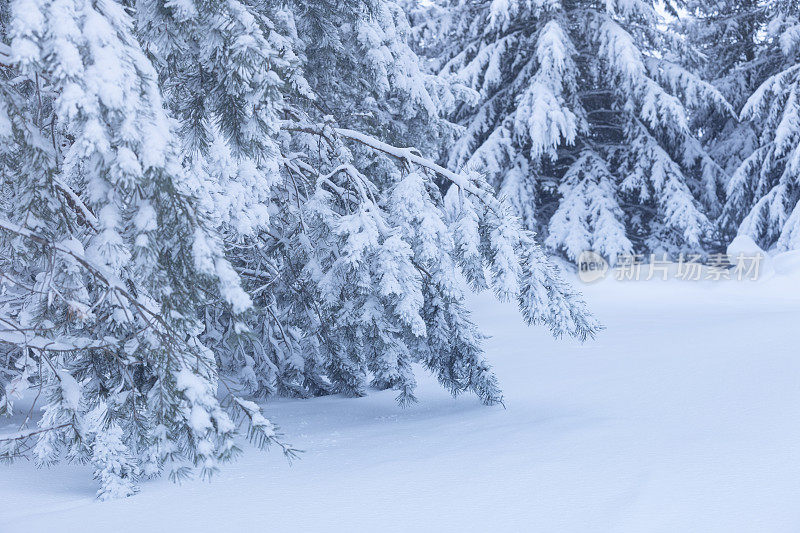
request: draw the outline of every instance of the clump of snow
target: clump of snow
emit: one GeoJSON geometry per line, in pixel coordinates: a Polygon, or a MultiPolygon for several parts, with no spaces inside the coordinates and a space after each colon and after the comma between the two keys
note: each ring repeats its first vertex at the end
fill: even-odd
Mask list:
{"type": "Polygon", "coordinates": [[[800,250],[795,250],[777,254],[771,257],[771,263],[774,270],[777,274],[785,276],[800,276],[800,250]]]}
{"type": "Polygon", "coordinates": [[[754,241],[749,235],[739,235],[727,246],[727,251],[728,255],[736,256],[741,253],[747,254],[758,253],[766,254],[754,241]]]}
{"type": "Polygon", "coordinates": [[[73,376],[65,370],[61,369],[58,372],[64,406],[73,411],[77,411],[78,409],[80,398],[80,388],[78,383],[73,376]]]}
{"type": "Polygon", "coordinates": [[[764,250],[760,248],[750,236],[742,234],[737,236],[727,247],[727,253],[731,261],[735,263],[738,257],[753,257],[760,253],[762,258],[759,265],[760,277],[765,278],[771,277],[775,273],[770,256],[764,250]]]}

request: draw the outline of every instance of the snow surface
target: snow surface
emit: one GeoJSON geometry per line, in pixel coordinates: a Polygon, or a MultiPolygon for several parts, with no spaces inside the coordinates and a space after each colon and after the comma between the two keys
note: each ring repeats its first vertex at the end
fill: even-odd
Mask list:
{"type": "Polygon", "coordinates": [[[140,494],[124,500],[97,502],[90,467],[62,466],[40,471],[27,462],[0,468],[0,532],[283,531],[682,531],[800,531],[800,256],[793,252],[774,258],[775,273],[760,282],[606,281],[582,287],[593,310],[608,328],[587,344],[552,340],[542,328],[525,328],[512,305],[495,304],[487,294],[471,301],[478,324],[492,336],[486,348],[504,389],[506,407],[484,407],[473,397],[453,399],[420,370],[419,404],[404,410],[395,405],[393,392],[374,392],[362,400],[333,397],[301,401],[282,400],[269,403],[264,411],[305,454],[289,467],[277,450],[265,454],[251,449],[209,483],[194,481],[177,486],[164,479],[144,484],[140,494]]]}

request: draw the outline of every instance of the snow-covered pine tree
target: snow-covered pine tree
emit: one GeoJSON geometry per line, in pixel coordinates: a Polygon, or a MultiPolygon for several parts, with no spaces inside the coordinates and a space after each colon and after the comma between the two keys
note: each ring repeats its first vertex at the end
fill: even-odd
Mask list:
{"type": "MultiPolygon", "coordinates": [[[[199,195],[213,190],[220,200],[205,202],[228,242],[227,253],[244,278],[256,304],[244,335],[226,310],[207,306],[205,338],[214,345],[222,368],[255,397],[274,395],[308,396],[336,392],[361,396],[369,385],[398,389],[401,403],[414,401],[411,362],[422,361],[454,392],[473,390],[488,404],[499,400],[500,393],[481,355],[480,338],[463,305],[463,296],[456,282],[460,267],[454,256],[453,236],[436,181],[438,171],[415,150],[393,148],[375,137],[436,153],[451,127],[437,115],[453,96],[438,78],[420,72],[418,60],[406,42],[409,29],[403,12],[392,2],[355,2],[239,5],[237,21],[245,11],[256,24],[243,25],[231,20],[233,11],[196,5],[178,13],[174,5],[140,0],[140,29],[170,27],[159,38],[192,44],[187,48],[219,62],[206,69],[241,73],[237,79],[211,75],[180,80],[182,63],[190,70],[205,60],[187,59],[184,53],[158,60],[170,102],[183,127],[192,139],[213,138],[213,142],[187,145],[185,157],[204,179],[199,195]],[[275,116],[284,116],[276,145],[254,151],[235,146],[238,138],[217,133],[220,123],[233,130],[254,130],[245,123],[256,107],[260,112],[260,143],[270,143],[275,116]],[[244,226],[230,218],[266,206],[257,195],[269,196],[270,214],[244,226]],[[214,28],[249,28],[246,38],[216,38],[214,28]],[[244,105],[211,106],[211,95],[233,93],[244,105]],[[248,42],[248,53],[228,52],[227,40],[248,42]],[[246,167],[254,177],[246,180],[231,170],[246,167]],[[261,77],[258,64],[273,69],[261,77]],[[232,184],[240,197],[228,193],[232,184]]],[[[559,288],[546,297],[565,297],[551,309],[568,312],[554,320],[556,333],[590,334],[594,327],[579,301],[540,255],[547,272],[519,281],[529,245],[506,212],[490,220],[509,227],[509,263],[495,268],[514,281],[502,294],[509,298],[541,283],[559,288]]],[[[484,185],[480,185],[480,204],[503,210],[484,185]]],[[[480,271],[494,259],[486,255],[470,258],[472,270],[480,271]]],[[[481,237],[476,231],[469,246],[481,249],[481,237]]],[[[164,41],[158,50],[176,47],[164,41]]],[[[484,226],[485,212],[474,223],[484,226]]],[[[459,183],[468,178],[448,174],[459,183]]]]}
{"type": "MultiPolygon", "coordinates": [[[[689,14],[672,22],[680,32],[685,34],[695,48],[706,58],[697,64],[694,71],[717,88],[736,111],[740,110],[753,92],[769,75],[769,61],[762,61],[759,55],[759,29],[764,27],[766,12],[758,0],[731,1],[727,0],[697,0],[686,3],[689,14]]],[[[725,169],[726,176],[730,177],[739,165],[756,148],[757,138],[755,129],[749,121],[740,121],[736,115],[714,113],[712,109],[700,107],[694,110],[692,121],[694,129],[700,132],[702,142],[713,159],[725,169]]]]}
{"type": "MultiPolygon", "coordinates": [[[[727,197],[722,220],[731,234],[749,235],[764,249],[773,247],[784,250],[800,248],[800,102],[800,7],[795,1],[777,0],[733,11],[740,18],[745,17],[741,29],[741,39],[752,51],[741,56],[735,70],[744,73],[743,79],[749,82],[746,101],[741,110],[741,118],[756,133],[755,146],[744,154],[727,187],[727,197]]],[[[735,146],[739,141],[734,132],[727,141],[735,146]]]]}
{"type": "Polygon", "coordinates": [[[206,476],[237,454],[235,416],[251,419],[261,442],[274,441],[274,434],[259,413],[229,394],[218,395],[219,378],[213,353],[197,340],[203,326],[196,314],[203,305],[220,300],[237,317],[252,305],[193,198],[187,177],[181,165],[171,123],[163,107],[155,72],[132,32],[131,16],[115,1],[63,0],[17,0],[11,4],[10,18],[4,20],[2,81],[1,152],[3,199],[0,229],[4,299],[0,314],[0,340],[5,371],[13,375],[4,388],[3,410],[11,412],[14,398],[31,385],[45,401],[37,429],[28,428],[26,419],[19,433],[2,439],[4,457],[13,458],[30,450],[38,463],[49,464],[63,458],[94,463],[101,498],[130,495],[140,475],[155,476],[166,466],[179,478],[194,467],[206,476]]]}
{"type": "Polygon", "coordinates": [[[363,394],[368,385],[398,390],[400,403],[414,402],[413,362],[425,365],[454,394],[471,391],[487,403],[501,402],[501,393],[481,349],[482,337],[470,319],[458,279],[463,272],[475,290],[489,287],[502,299],[516,300],[527,322],[547,325],[555,335],[591,336],[598,327],[580,299],[480,174],[455,173],[432,162],[452,129],[438,114],[455,100],[449,85],[422,71],[406,40],[411,30],[396,3],[376,0],[339,2],[135,2],[131,18],[114,0],[16,0],[2,89],[12,124],[3,161],[10,193],[28,199],[24,211],[5,203],[4,272],[13,273],[14,294],[0,315],[36,333],[4,343],[4,403],[26,386],[42,387],[51,401],[40,433],[26,432],[6,440],[8,456],[19,454],[37,437],[43,460],[66,446],[71,457],[95,461],[102,497],[131,493],[139,476],[157,474],[168,461],[179,478],[186,458],[206,474],[235,454],[233,414],[249,421],[248,436],[261,445],[276,441],[274,429],[251,400],[271,395],[363,394]],[[51,356],[50,338],[69,348],[51,356]]]}
{"type": "Polygon", "coordinates": [[[703,149],[690,123],[690,109],[707,106],[724,113],[731,110],[719,91],[696,76],[688,67],[699,58],[681,36],[664,28],[664,21],[649,0],[597,2],[589,0],[565,2],[487,0],[475,2],[452,0],[415,11],[415,42],[432,60],[433,69],[450,82],[472,90],[473,99],[463,100],[451,117],[466,128],[447,160],[449,168],[472,168],[486,173],[490,182],[512,201],[526,226],[546,236],[546,245],[573,260],[584,249],[593,249],[614,260],[618,253],[699,250],[716,238],[708,214],[718,212],[724,172],[703,149]]]}
{"type": "Polygon", "coordinates": [[[246,268],[262,276],[258,303],[270,307],[273,341],[258,344],[279,354],[274,366],[286,370],[277,388],[305,396],[333,391],[354,395],[363,394],[367,385],[398,390],[400,403],[414,401],[411,362],[423,362],[452,392],[473,391],[489,404],[500,400],[500,394],[480,348],[481,337],[469,319],[457,281],[460,271],[470,270],[476,287],[492,286],[504,298],[521,297],[524,310],[538,304],[557,332],[586,336],[593,328],[571,290],[553,282],[557,275],[543,256],[536,256],[547,271],[527,276],[524,266],[533,245],[481,178],[458,175],[432,164],[424,155],[435,156],[451,128],[437,114],[454,99],[447,85],[422,71],[406,41],[410,30],[404,15],[394,2],[297,2],[296,18],[305,73],[315,99],[296,94],[288,98],[282,145],[286,175],[275,201],[282,215],[273,217],[269,232],[261,236],[265,246],[246,268]],[[469,210],[473,231],[459,237],[477,253],[466,258],[455,249],[462,208],[469,210]],[[578,309],[577,314],[544,311],[548,304],[526,300],[527,293],[547,294],[545,287],[559,287],[546,297],[565,298],[550,309],[578,309]],[[437,181],[459,184],[459,208],[447,211],[437,181]],[[493,266],[494,277],[482,280],[484,266],[493,266]],[[387,140],[416,149],[397,148],[382,141],[387,140]]]}

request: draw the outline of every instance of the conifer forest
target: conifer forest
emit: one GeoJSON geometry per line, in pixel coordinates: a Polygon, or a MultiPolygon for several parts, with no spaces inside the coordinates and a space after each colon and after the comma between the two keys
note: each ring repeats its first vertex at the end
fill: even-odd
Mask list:
{"type": "Polygon", "coordinates": [[[776,0],[0,0],[0,462],[0,532],[411,531],[787,531],[800,531],[800,63],[800,1],[776,0]]]}

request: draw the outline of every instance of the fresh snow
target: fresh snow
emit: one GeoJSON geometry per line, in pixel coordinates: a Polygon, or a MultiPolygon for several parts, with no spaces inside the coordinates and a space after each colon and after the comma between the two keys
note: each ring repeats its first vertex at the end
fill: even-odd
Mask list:
{"type": "MultiPolygon", "coordinates": [[[[418,403],[404,410],[396,405],[393,391],[373,392],[361,399],[330,397],[307,400],[275,400],[267,403],[263,414],[280,425],[287,441],[306,452],[289,466],[276,448],[266,454],[244,446],[245,454],[208,483],[192,480],[178,487],[165,479],[143,484],[138,496],[98,503],[90,466],[60,466],[40,470],[23,461],[0,470],[0,531],[44,532],[237,531],[682,531],[797,531],[800,527],[800,362],[797,346],[800,318],[800,258],[795,251],[772,258],[775,272],[758,282],[616,281],[612,279],[580,287],[607,329],[587,343],[551,340],[544,328],[525,328],[514,305],[495,303],[488,293],[470,301],[477,323],[492,336],[485,345],[504,390],[505,406],[485,407],[473,396],[454,399],[419,368],[418,403]]],[[[19,423],[28,410],[20,403],[11,422],[19,423]]]]}

